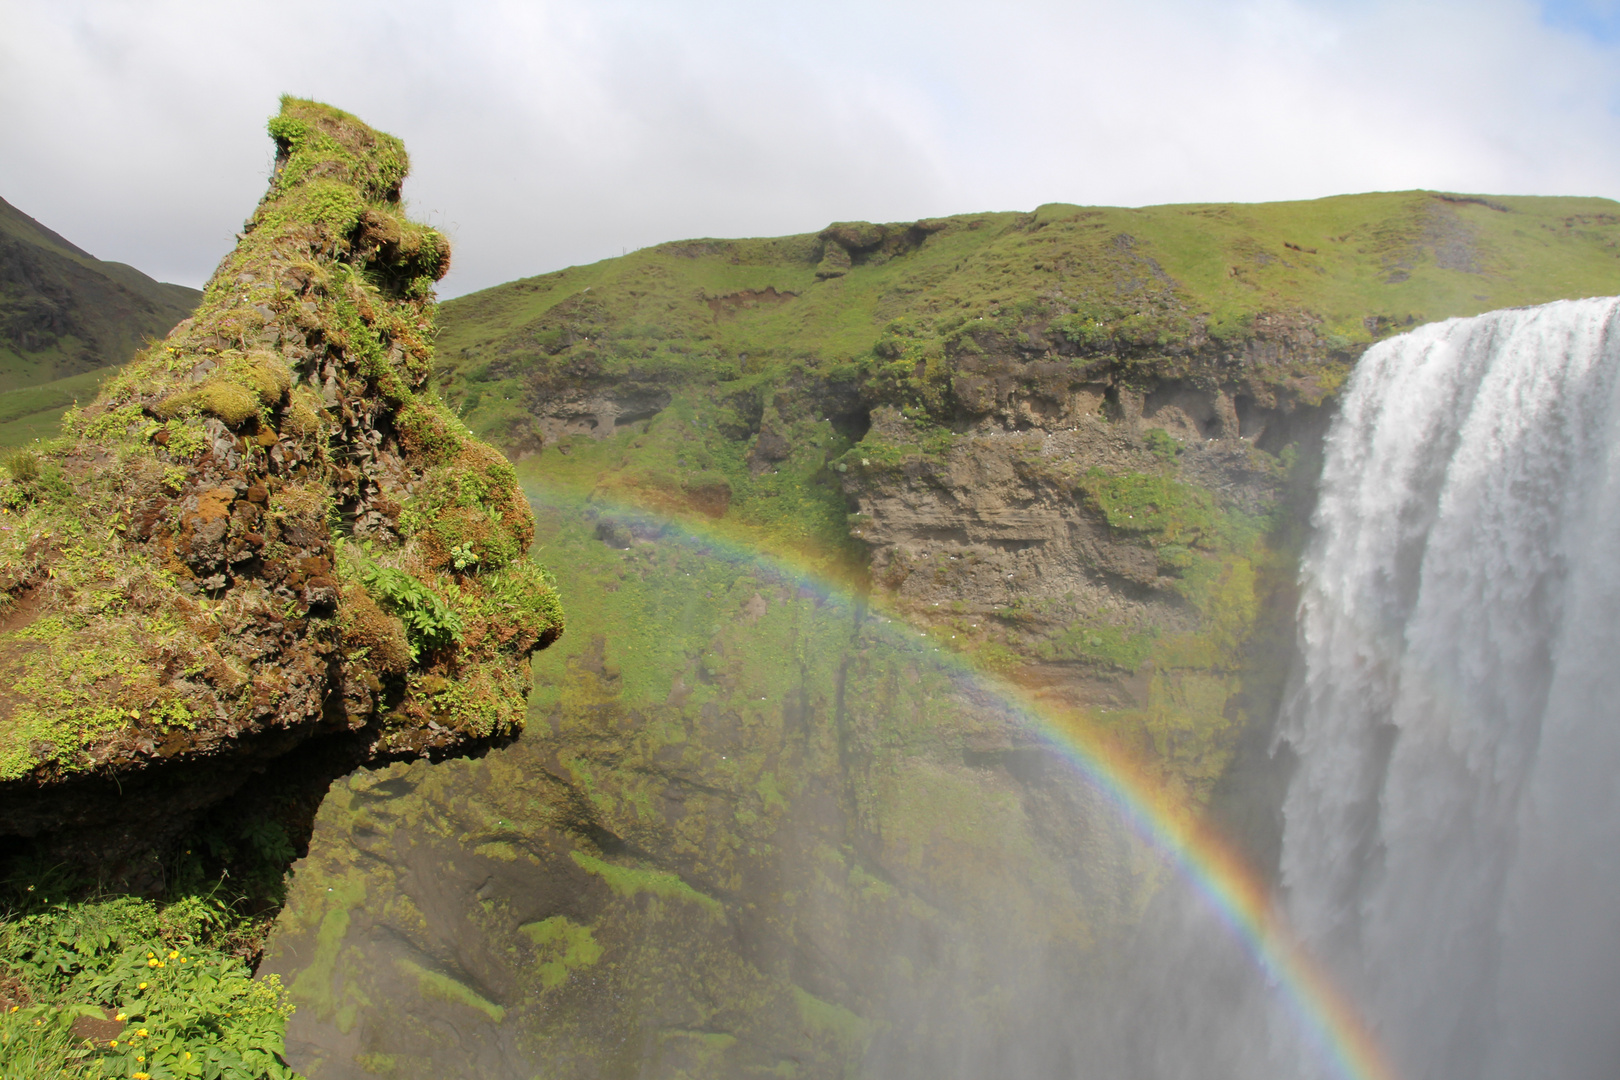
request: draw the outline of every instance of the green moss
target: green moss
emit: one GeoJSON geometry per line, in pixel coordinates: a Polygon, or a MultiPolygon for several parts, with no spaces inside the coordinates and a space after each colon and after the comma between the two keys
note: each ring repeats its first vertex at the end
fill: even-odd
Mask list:
{"type": "Polygon", "coordinates": [[[1167,545],[1208,546],[1215,538],[1218,514],[1213,498],[1206,490],[1156,474],[1128,473],[1115,475],[1093,468],[1078,485],[1089,501],[1102,513],[1109,526],[1124,533],[1140,535],[1155,546],[1167,545]]]}
{"type": "MultiPolygon", "coordinates": [[[[313,918],[316,929],[314,942],[315,950],[307,965],[298,972],[289,988],[295,999],[312,1004],[324,1018],[333,1016],[355,1003],[337,996],[335,979],[351,921],[351,911],[365,901],[366,891],[364,880],[346,880],[333,886],[320,898],[321,911],[293,912],[295,918],[313,918]]],[[[346,987],[341,993],[352,995],[354,988],[346,987]]]]}
{"type": "Polygon", "coordinates": [[[878,1028],[841,1005],[825,1000],[795,986],[794,997],[801,1021],[808,1028],[831,1039],[843,1050],[848,1068],[855,1069],[878,1028]]]}
{"type": "Polygon", "coordinates": [[[410,960],[400,959],[395,962],[401,972],[416,979],[419,990],[425,997],[455,1005],[460,1005],[477,1010],[498,1025],[505,1017],[505,1008],[488,1000],[463,983],[443,973],[426,968],[410,960]]]}
{"type": "Polygon", "coordinates": [[[405,452],[429,465],[444,465],[453,460],[463,447],[465,440],[461,432],[462,426],[454,415],[440,403],[415,399],[400,410],[395,419],[395,426],[405,452]]]}
{"type": "Polygon", "coordinates": [[[237,427],[259,414],[259,401],[257,395],[248,387],[226,379],[215,379],[180,397],[168,399],[159,406],[159,416],[174,415],[189,406],[218,417],[231,427],[237,427]]]}
{"type": "Polygon", "coordinates": [[[186,638],[184,622],[173,613],[130,601],[130,593],[147,598],[164,583],[161,571],[144,558],[119,553],[119,524],[88,531],[75,516],[97,505],[93,499],[88,506],[38,502],[11,516],[12,529],[0,532],[0,566],[16,573],[28,567],[28,544],[54,525],[72,556],[58,563],[56,581],[76,602],[0,637],[7,679],[20,695],[0,725],[0,782],[36,772],[46,776],[95,768],[104,758],[104,744],[125,732],[195,727],[194,713],[175,692],[164,686],[153,661],[178,660],[181,668],[192,667],[197,655],[186,638]]]}
{"type": "Polygon", "coordinates": [[[1155,647],[1158,636],[1157,630],[1135,631],[1109,625],[1091,625],[1080,623],[1069,627],[1059,634],[1042,642],[1037,649],[1038,655],[1047,660],[1087,660],[1127,671],[1137,671],[1151,656],[1160,657],[1155,647]]]}
{"type": "Polygon", "coordinates": [[[539,969],[542,985],[549,990],[565,982],[569,972],[593,966],[601,958],[602,948],[596,941],[589,926],[581,926],[562,916],[556,916],[537,922],[523,925],[519,929],[537,948],[540,957],[539,969]]]}
{"type": "Polygon", "coordinates": [[[723,917],[723,907],[717,900],[694,889],[677,875],[663,871],[621,866],[603,861],[582,852],[570,852],[572,860],[583,869],[599,876],[618,895],[628,898],[646,894],[665,899],[697,904],[714,917],[723,917]]]}
{"type": "Polygon", "coordinates": [[[389,1076],[394,1074],[398,1066],[398,1057],[394,1055],[373,1052],[359,1054],[354,1057],[355,1064],[368,1074],[379,1076],[389,1076]]]}

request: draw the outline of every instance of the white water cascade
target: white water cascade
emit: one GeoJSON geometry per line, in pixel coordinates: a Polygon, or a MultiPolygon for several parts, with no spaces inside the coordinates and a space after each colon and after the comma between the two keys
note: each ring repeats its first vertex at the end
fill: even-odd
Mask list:
{"type": "Polygon", "coordinates": [[[1434,324],[1371,348],[1357,367],[1329,436],[1313,541],[1304,563],[1300,632],[1304,666],[1279,731],[1298,757],[1285,802],[1281,885],[1293,926],[1361,1007],[1402,1080],[1611,1080],[1620,1074],[1620,299],[1563,302],[1434,324]]]}

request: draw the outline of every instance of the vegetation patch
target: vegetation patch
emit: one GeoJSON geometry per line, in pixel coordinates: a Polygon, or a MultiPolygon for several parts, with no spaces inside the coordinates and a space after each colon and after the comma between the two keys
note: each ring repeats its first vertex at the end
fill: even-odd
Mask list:
{"type": "Polygon", "coordinates": [[[540,955],[539,970],[542,985],[548,989],[561,985],[567,978],[569,972],[593,966],[602,956],[602,947],[596,941],[590,927],[577,924],[563,916],[556,916],[537,922],[523,925],[519,929],[536,947],[540,955]]]}
{"type": "Polygon", "coordinates": [[[570,852],[572,860],[583,869],[600,877],[617,895],[628,898],[645,894],[665,899],[698,904],[712,916],[719,917],[723,915],[723,908],[719,901],[694,889],[678,876],[665,871],[621,866],[604,861],[579,851],[570,852]]]}
{"type": "Polygon", "coordinates": [[[253,980],[251,967],[230,947],[241,922],[227,907],[205,896],[190,896],[162,906],[129,896],[72,903],[40,897],[0,915],[0,966],[13,980],[0,1003],[0,1072],[7,1076],[120,1077],[221,1077],[230,1080],[293,1080],[295,1075],[283,1058],[286,1021],[293,1011],[276,979],[253,980]]]}

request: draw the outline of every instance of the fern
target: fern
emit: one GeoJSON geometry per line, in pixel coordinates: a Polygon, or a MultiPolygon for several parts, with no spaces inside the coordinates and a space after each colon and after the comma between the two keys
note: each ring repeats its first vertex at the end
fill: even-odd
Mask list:
{"type": "Polygon", "coordinates": [[[418,662],[423,654],[458,644],[465,629],[460,614],[413,576],[397,568],[372,566],[362,577],[363,584],[369,594],[382,606],[401,619],[406,631],[412,662],[418,662]]]}

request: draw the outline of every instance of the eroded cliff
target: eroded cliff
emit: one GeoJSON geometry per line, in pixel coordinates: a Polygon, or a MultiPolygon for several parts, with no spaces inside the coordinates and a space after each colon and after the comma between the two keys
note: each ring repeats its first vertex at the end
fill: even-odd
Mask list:
{"type": "Polygon", "coordinates": [[[1127,945],[1172,872],[1097,778],[1117,752],[1164,789],[1164,813],[1235,821],[1263,863],[1277,766],[1263,737],[1291,643],[1293,559],[1327,401],[1363,345],[1400,324],[1571,289],[1620,287],[1614,205],[1601,200],[1480,200],[1407,192],[1281,206],[1042,210],[891,225],[841,223],[810,237],[674,243],[452,301],[441,343],[450,401],[511,453],[538,511],[537,541],[570,595],[571,634],[539,658],[526,736],[478,761],[398,764],[352,776],[326,802],[266,956],[302,1007],[288,1030],[294,1059],[318,1077],[431,1076],[467,1067],[492,1076],[1134,1075],[1104,1056],[1131,1017],[1127,945]]]}

